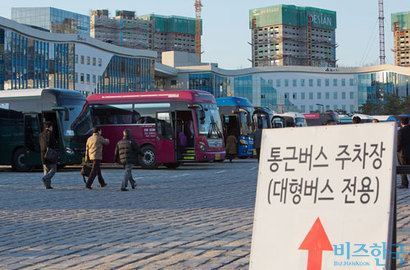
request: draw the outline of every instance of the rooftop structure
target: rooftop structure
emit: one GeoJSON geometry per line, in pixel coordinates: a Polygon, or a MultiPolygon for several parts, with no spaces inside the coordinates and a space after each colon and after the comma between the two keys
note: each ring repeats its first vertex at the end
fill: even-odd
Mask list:
{"type": "Polygon", "coordinates": [[[89,36],[90,32],[90,17],[88,16],[72,12],[51,7],[19,7],[17,8],[12,8],[11,13],[11,19],[19,23],[31,26],[39,27],[47,30],[53,33],[62,33],[79,34],[89,36]]]}

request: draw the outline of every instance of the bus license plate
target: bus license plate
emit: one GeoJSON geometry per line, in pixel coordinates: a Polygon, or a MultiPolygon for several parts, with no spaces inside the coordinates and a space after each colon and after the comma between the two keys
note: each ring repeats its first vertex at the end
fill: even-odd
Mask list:
{"type": "Polygon", "coordinates": [[[215,160],[220,160],[221,158],[220,159],[220,154],[215,154],[215,160]]]}

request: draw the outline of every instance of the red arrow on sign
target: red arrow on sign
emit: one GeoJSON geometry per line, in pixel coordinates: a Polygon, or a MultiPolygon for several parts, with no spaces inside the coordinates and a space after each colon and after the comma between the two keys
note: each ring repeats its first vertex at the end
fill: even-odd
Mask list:
{"type": "Polygon", "coordinates": [[[333,248],[331,244],[323,227],[319,218],[317,219],[311,228],[309,232],[302,243],[299,248],[301,250],[308,250],[308,261],[307,270],[322,270],[322,254],[324,250],[333,251],[333,248]]]}

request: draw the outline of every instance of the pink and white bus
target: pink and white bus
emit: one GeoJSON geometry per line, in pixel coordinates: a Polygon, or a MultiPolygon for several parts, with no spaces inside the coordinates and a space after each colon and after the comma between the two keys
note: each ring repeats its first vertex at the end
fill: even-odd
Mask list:
{"type": "Polygon", "coordinates": [[[145,92],[102,94],[95,94],[88,97],[86,106],[83,111],[83,115],[89,115],[92,120],[93,126],[101,126],[104,137],[110,139],[110,144],[103,149],[103,162],[112,163],[116,144],[122,137],[122,133],[125,128],[131,130],[131,136],[140,146],[144,154],[139,160],[141,167],[152,169],[162,164],[169,168],[175,168],[185,162],[199,162],[221,160],[225,159],[225,151],[222,130],[218,109],[214,98],[210,93],[203,91],[186,90],[182,91],[167,91],[145,92]]]}

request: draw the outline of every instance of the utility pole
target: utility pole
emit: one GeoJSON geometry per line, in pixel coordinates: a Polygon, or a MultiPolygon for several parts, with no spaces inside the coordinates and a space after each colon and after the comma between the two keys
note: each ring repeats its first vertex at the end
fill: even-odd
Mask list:
{"type": "Polygon", "coordinates": [[[197,53],[199,58],[199,62],[201,62],[201,11],[202,7],[201,0],[195,0],[195,5],[194,3],[196,16],[195,27],[195,53],[197,53]]]}
{"type": "Polygon", "coordinates": [[[379,50],[380,65],[385,64],[385,43],[384,24],[384,15],[383,0],[378,0],[379,18],[378,16],[379,24],[379,50]]]}

